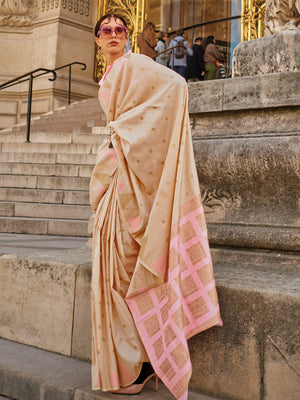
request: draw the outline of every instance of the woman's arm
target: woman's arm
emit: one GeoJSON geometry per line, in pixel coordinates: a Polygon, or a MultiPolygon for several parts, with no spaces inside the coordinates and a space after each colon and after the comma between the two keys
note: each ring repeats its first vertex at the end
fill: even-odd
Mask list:
{"type": "Polygon", "coordinates": [[[184,44],[187,50],[187,54],[191,56],[193,55],[193,49],[190,47],[188,42],[186,41],[185,40],[184,44]]]}

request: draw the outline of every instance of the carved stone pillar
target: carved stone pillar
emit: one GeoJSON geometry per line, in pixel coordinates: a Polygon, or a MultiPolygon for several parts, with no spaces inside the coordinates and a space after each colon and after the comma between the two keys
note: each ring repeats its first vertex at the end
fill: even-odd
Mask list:
{"type": "Polygon", "coordinates": [[[38,2],[35,0],[2,0],[0,7],[0,26],[29,26],[33,23],[37,16],[38,10],[38,6],[37,8],[38,2]]]}
{"type": "Polygon", "coordinates": [[[280,72],[296,71],[300,70],[300,0],[269,0],[266,2],[265,17],[265,37],[240,43],[234,50],[232,73],[233,77],[250,76],[261,75],[280,72]]]}
{"type": "Polygon", "coordinates": [[[265,18],[265,36],[281,32],[285,30],[293,30],[300,29],[300,0],[267,0],[265,18]]]}

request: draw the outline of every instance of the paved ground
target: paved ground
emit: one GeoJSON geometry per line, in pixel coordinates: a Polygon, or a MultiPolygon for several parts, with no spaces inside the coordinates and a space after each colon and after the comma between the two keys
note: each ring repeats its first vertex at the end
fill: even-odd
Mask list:
{"type": "Polygon", "coordinates": [[[12,254],[28,254],[29,252],[44,251],[42,250],[48,251],[67,250],[82,247],[86,245],[88,238],[84,237],[72,237],[58,236],[40,235],[18,234],[4,233],[0,233],[0,255],[11,253],[12,254]]]}

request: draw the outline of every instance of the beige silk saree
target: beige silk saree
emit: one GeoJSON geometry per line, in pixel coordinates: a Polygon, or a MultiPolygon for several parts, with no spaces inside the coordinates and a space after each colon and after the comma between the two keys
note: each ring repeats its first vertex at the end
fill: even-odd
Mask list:
{"type": "Polygon", "coordinates": [[[99,91],[100,102],[106,114],[111,137],[107,139],[99,149],[90,187],[91,204],[95,214],[93,238],[92,317],[92,389],[111,390],[131,384],[138,377],[143,361],[150,361],[155,371],[177,399],[187,399],[188,385],[191,375],[191,364],[187,342],[188,338],[221,322],[205,222],[193,152],[188,111],[188,95],[186,82],[180,75],[142,55],[126,54],[115,62],[106,77],[99,91]],[[113,147],[108,146],[111,140],[113,147]]]}

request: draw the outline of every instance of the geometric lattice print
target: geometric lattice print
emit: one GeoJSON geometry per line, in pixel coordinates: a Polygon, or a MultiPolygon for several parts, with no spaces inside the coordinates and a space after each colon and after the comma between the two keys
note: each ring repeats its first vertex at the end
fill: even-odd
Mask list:
{"type": "Polygon", "coordinates": [[[167,282],[142,294],[126,300],[129,306],[153,366],[156,371],[177,399],[183,400],[187,398],[188,385],[191,374],[191,365],[187,343],[187,339],[197,333],[214,325],[220,321],[219,309],[215,287],[206,230],[203,231],[203,208],[196,199],[186,205],[184,210],[186,214],[182,217],[176,227],[173,227],[170,245],[168,276],[167,282]]]}

